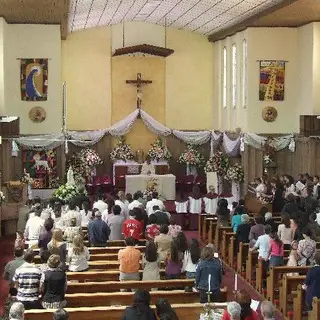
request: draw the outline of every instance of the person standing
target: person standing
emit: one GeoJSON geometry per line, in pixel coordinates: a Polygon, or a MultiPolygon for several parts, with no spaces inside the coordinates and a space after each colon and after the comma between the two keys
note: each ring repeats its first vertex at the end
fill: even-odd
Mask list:
{"type": "Polygon", "coordinates": [[[155,237],[155,244],[156,244],[158,248],[158,252],[160,256],[161,261],[164,261],[171,247],[172,237],[169,235],[168,234],[169,229],[167,225],[161,225],[160,228],[160,233],[159,235],[155,237]]]}
{"type": "Polygon", "coordinates": [[[105,198],[103,194],[99,194],[97,198],[97,202],[96,200],[93,205],[93,209],[98,209],[101,213],[105,211],[106,210],[108,210],[108,205],[105,201],[104,202],[105,198]]]}
{"type": "Polygon", "coordinates": [[[23,304],[26,310],[31,309],[37,309],[42,308],[39,300],[39,290],[41,275],[41,270],[33,263],[34,259],[34,254],[32,250],[27,250],[24,255],[25,263],[21,265],[21,267],[17,269],[13,277],[13,281],[16,289],[17,289],[17,300],[23,304]]]}
{"type": "Polygon", "coordinates": [[[149,240],[146,244],[146,249],[142,259],[143,269],[143,276],[142,280],[146,281],[147,280],[160,280],[160,269],[161,261],[157,251],[157,248],[153,240],[149,240]]]}
{"type": "Polygon", "coordinates": [[[69,271],[77,272],[84,271],[88,270],[89,266],[88,265],[88,261],[90,258],[89,250],[88,249],[83,243],[83,239],[81,235],[76,235],[73,239],[73,243],[72,247],[68,250],[67,259],[67,261],[69,265],[69,271]]]}
{"type": "Polygon", "coordinates": [[[40,218],[41,212],[41,208],[36,208],[34,212],[34,216],[30,218],[27,222],[25,230],[25,239],[28,239],[29,241],[30,248],[37,247],[40,235],[44,229],[44,220],[40,218]]]}
{"type": "Polygon", "coordinates": [[[146,210],[149,217],[153,212],[154,214],[153,208],[154,206],[158,206],[161,211],[164,211],[165,209],[165,207],[163,201],[157,198],[159,197],[158,192],[153,192],[152,194],[152,198],[151,200],[147,202],[146,206],[146,210]]]}
{"type": "Polygon", "coordinates": [[[109,238],[110,233],[110,229],[108,225],[101,219],[101,213],[100,211],[96,211],[94,220],[91,221],[88,226],[88,238],[91,245],[92,246],[105,247],[109,238]]]}
{"type": "Polygon", "coordinates": [[[115,200],[115,205],[116,205],[120,206],[121,210],[121,215],[125,220],[129,219],[129,210],[128,208],[129,204],[128,200],[127,200],[124,192],[123,191],[119,191],[118,194],[118,198],[119,199],[115,200]]]}
{"type": "Polygon", "coordinates": [[[135,211],[134,209],[131,213],[130,219],[127,220],[123,223],[122,232],[123,233],[125,238],[129,238],[129,237],[133,238],[136,242],[137,243],[141,237],[143,233],[143,225],[141,221],[138,221],[136,217],[135,216],[135,211]]]}
{"type": "Polygon", "coordinates": [[[123,224],[125,220],[123,216],[119,215],[121,214],[121,208],[119,205],[115,205],[112,209],[113,211],[113,215],[109,220],[108,218],[108,223],[110,230],[110,235],[109,240],[122,240],[123,238],[122,230],[123,224]]]}
{"type": "Polygon", "coordinates": [[[47,250],[47,246],[50,241],[51,241],[52,237],[52,230],[54,225],[54,221],[51,218],[44,221],[44,227],[45,231],[41,233],[39,237],[38,246],[40,250],[40,255],[45,250],[47,250]]]}

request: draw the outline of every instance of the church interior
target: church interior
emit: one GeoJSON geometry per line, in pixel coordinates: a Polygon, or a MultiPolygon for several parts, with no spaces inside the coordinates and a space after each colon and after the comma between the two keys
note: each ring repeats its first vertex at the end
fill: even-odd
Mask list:
{"type": "MultiPolygon", "coordinates": [[[[190,281],[182,272],[180,281],[166,278],[166,265],[161,265],[160,280],[156,280],[157,291],[150,282],[119,281],[118,251],[125,246],[124,238],[111,241],[105,248],[90,244],[89,225],[81,225],[85,243],[90,249],[89,268],[84,272],[67,272],[66,307],[70,319],[144,319],[148,318],[121,317],[134,298],[133,286],[151,293],[151,308],[158,311],[156,303],[159,299],[167,299],[177,314],[166,317],[157,314],[154,319],[212,320],[217,319],[250,319],[229,315],[228,304],[241,289],[250,293],[251,305],[261,319],[320,319],[320,296],[313,295],[312,308],[306,305],[305,278],[311,267],[306,265],[286,266],[291,247],[284,242],[283,265],[276,265],[266,270],[259,253],[251,250],[251,243],[239,242],[232,216],[224,225],[220,207],[222,199],[232,215],[242,203],[252,223],[258,224],[257,217],[268,212],[273,215],[273,222],[281,225],[284,219],[282,215],[293,194],[302,212],[310,216],[320,214],[320,205],[315,205],[312,213],[304,204],[306,198],[320,199],[320,90],[320,4],[317,0],[0,0],[0,249],[0,272],[13,257],[14,240],[20,229],[21,211],[27,205],[31,213],[36,203],[60,202],[67,208],[76,197],[87,197],[91,210],[100,197],[122,201],[120,194],[126,195],[128,203],[141,198],[152,202],[155,195],[164,205],[164,209],[185,233],[188,241],[196,237],[202,249],[213,243],[224,270],[219,300],[210,301],[210,275],[207,305],[199,303],[199,292],[190,281]],[[275,316],[267,318],[267,311],[273,307],[275,316]],[[264,305],[262,301],[271,301],[271,305],[264,305]]],[[[33,320],[55,317],[51,308],[29,309],[25,306],[24,319],[33,320]]],[[[5,314],[10,282],[0,279],[0,312],[5,314]]],[[[35,264],[40,264],[39,248],[35,248],[35,264]]],[[[144,238],[138,249],[144,253],[146,243],[144,238]]],[[[320,246],[320,230],[316,243],[315,256],[320,246]]],[[[56,320],[68,319],[60,315],[56,320]]]]}

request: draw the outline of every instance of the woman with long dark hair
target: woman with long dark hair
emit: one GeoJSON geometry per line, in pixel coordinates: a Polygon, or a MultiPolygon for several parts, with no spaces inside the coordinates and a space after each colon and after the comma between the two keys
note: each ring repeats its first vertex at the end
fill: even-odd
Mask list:
{"type": "Polygon", "coordinates": [[[142,280],[146,281],[147,280],[160,280],[160,271],[161,259],[157,251],[157,247],[153,240],[149,240],[146,244],[145,254],[144,254],[142,259],[143,269],[143,276],[142,280]]]}
{"type": "Polygon", "coordinates": [[[283,213],[282,216],[281,223],[278,227],[278,236],[283,243],[284,245],[284,249],[286,250],[290,250],[292,241],[293,239],[293,232],[290,226],[290,218],[289,214],[285,213],[283,213]]]}
{"type": "Polygon", "coordinates": [[[230,211],[228,208],[228,201],[225,199],[223,198],[218,200],[216,215],[218,216],[218,224],[222,226],[229,226],[230,211]]]}
{"type": "Polygon", "coordinates": [[[183,263],[182,268],[182,272],[186,271],[186,278],[191,279],[195,279],[196,275],[196,268],[199,261],[201,252],[200,249],[198,240],[194,238],[192,238],[190,244],[189,250],[186,250],[184,253],[183,263]]]}
{"type": "Polygon", "coordinates": [[[139,289],[135,292],[134,296],[134,300],[132,306],[126,308],[123,315],[120,320],[156,320],[156,317],[154,311],[150,308],[150,304],[151,298],[150,293],[145,290],[139,289]]]}
{"type": "Polygon", "coordinates": [[[161,298],[157,300],[156,305],[156,312],[159,319],[160,320],[178,320],[178,317],[176,313],[172,307],[171,306],[167,299],[161,298]]]}
{"type": "Polygon", "coordinates": [[[179,279],[181,274],[182,260],[182,254],[179,250],[179,244],[177,239],[173,239],[171,243],[171,246],[170,251],[167,255],[166,259],[165,260],[165,266],[166,264],[165,272],[167,279],[179,279]]]}
{"type": "Polygon", "coordinates": [[[185,234],[183,233],[185,232],[182,232],[178,233],[178,234],[176,238],[178,243],[179,249],[179,251],[183,253],[184,254],[187,249],[188,251],[188,241],[185,234]]]}
{"type": "Polygon", "coordinates": [[[279,238],[277,233],[276,232],[272,232],[270,235],[269,253],[270,257],[269,262],[269,266],[280,266],[284,265],[284,257],[283,259],[284,253],[284,247],[283,243],[279,238]]]}

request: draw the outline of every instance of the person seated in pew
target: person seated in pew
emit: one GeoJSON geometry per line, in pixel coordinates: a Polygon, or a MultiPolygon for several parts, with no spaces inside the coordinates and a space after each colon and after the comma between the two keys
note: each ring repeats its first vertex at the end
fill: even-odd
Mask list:
{"type": "Polygon", "coordinates": [[[315,265],[311,268],[309,270],[306,276],[306,278],[302,287],[306,292],[306,304],[311,311],[312,307],[312,303],[313,297],[315,297],[320,298],[320,252],[316,252],[314,260],[315,260],[315,265]]]}
{"type": "Polygon", "coordinates": [[[264,219],[264,224],[266,225],[270,225],[271,227],[272,232],[277,232],[278,228],[278,226],[275,222],[272,216],[272,213],[271,212],[267,212],[266,214],[265,212],[264,219]]]}
{"type": "Polygon", "coordinates": [[[48,269],[42,275],[40,281],[40,292],[42,296],[42,307],[45,309],[57,309],[65,307],[67,303],[65,299],[65,294],[67,287],[67,280],[66,276],[65,271],[59,268],[60,263],[60,259],[59,255],[54,254],[49,257],[48,262],[48,269]]]}
{"type": "Polygon", "coordinates": [[[167,254],[170,250],[172,239],[172,238],[168,233],[169,230],[168,225],[161,225],[160,228],[160,233],[157,237],[156,235],[155,239],[154,239],[157,246],[159,255],[160,255],[161,261],[164,261],[167,255],[167,254]]]}
{"type": "Polygon", "coordinates": [[[54,229],[52,234],[52,238],[50,242],[48,244],[48,251],[52,254],[54,254],[59,255],[60,259],[60,267],[64,269],[66,268],[67,245],[63,240],[63,233],[61,229],[54,229]]]}
{"type": "MultiPolygon", "coordinates": [[[[259,318],[258,313],[251,309],[251,298],[247,291],[243,289],[239,289],[241,290],[235,292],[235,301],[240,304],[241,310],[240,320],[258,320],[259,318]]],[[[223,320],[228,320],[231,318],[225,317],[227,318],[223,318],[223,320]]]]}
{"type": "Polygon", "coordinates": [[[121,240],[124,238],[122,232],[123,224],[125,220],[123,216],[121,216],[121,208],[119,205],[115,205],[112,209],[113,213],[113,216],[108,219],[108,225],[110,229],[110,233],[109,240],[121,240]]]}
{"type": "Polygon", "coordinates": [[[275,320],[276,318],[276,309],[273,304],[269,301],[266,300],[262,302],[260,308],[260,312],[263,319],[264,320],[275,320]]]}
{"type": "Polygon", "coordinates": [[[196,277],[196,270],[200,257],[201,253],[199,243],[197,239],[193,238],[192,237],[190,244],[189,249],[184,252],[183,262],[181,271],[186,273],[186,278],[189,279],[195,279],[196,277]]]}
{"type": "Polygon", "coordinates": [[[160,320],[178,320],[178,317],[176,313],[172,307],[171,306],[168,300],[163,298],[161,298],[156,301],[156,312],[159,319],[160,320]]]}
{"type": "Polygon", "coordinates": [[[146,239],[150,240],[154,240],[156,236],[160,234],[160,226],[156,224],[156,218],[154,214],[150,215],[148,220],[148,226],[147,224],[145,233],[146,239]]]}
{"type": "Polygon", "coordinates": [[[176,222],[175,218],[171,216],[170,219],[169,231],[168,234],[173,237],[171,238],[175,238],[179,235],[178,234],[182,232],[182,229],[180,225],[176,224],[176,222]]]}
{"type": "Polygon", "coordinates": [[[129,204],[133,202],[133,197],[131,193],[127,193],[125,196],[125,197],[129,204]]]}
{"type": "Polygon", "coordinates": [[[54,212],[54,218],[53,216],[54,224],[54,228],[58,228],[64,230],[65,228],[65,221],[63,217],[62,216],[62,208],[60,203],[58,202],[55,203],[54,212]]]}
{"type": "Polygon", "coordinates": [[[143,281],[152,280],[160,280],[160,272],[161,260],[159,254],[158,254],[156,245],[153,240],[149,240],[146,244],[146,248],[142,258],[143,274],[142,279],[143,281]]]}
{"type": "Polygon", "coordinates": [[[88,225],[88,239],[91,246],[96,247],[106,247],[107,245],[107,241],[109,240],[110,230],[109,226],[103,221],[102,222],[101,215],[102,215],[100,211],[96,211],[95,213],[94,211],[94,220],[90,221],[88,225]]]}
{"type": "Polygon", "coordinates": [[[283,213],[281,219],[281,223],[278,227],[278,236],[283,243],[284,244],[284,248],[285,250],[289,250],[291,248],[291,244],[293,240],[293,234],[292,230],[290,226],[290,217],[288,213],[283,213]]]}
{"type": "Polygon", "coordinates": [[[67,258],[68,266],[69,271],[75,272],[79,272],[88,270],[89,269],[88,262],[90,258],[90,256],[88,248],[83,244],[83,239],[82,235],[78,234],[73,239],[72,247],[68,250],[67,258]]]}
{"type": "Polygon", "coordinates": [[[146,290],[138,289],[134,294],[134,299],[133,304],[125,309],[124,313],[120,319],[121,320],[156,320],[156,316],[154,312],[151,308],[150,306],[151,298],[150,293],[146,290]]]}
{"type": "Polygon", "coordinates": [[[122,281],[129,281],[140,280],[140,276],[139,272],[140,266],[141,252],[137,249],[135,247],[135,239],[131,237],[129,237],[125,239],[126,247],[127,248],[119,250],[118,255],[118,259],[120,263],[119,269],[120,271],[120,275],[119,280],[122,281]]]}
{"type": "Polygon", "coordinates": [[[259,236],[263,235],[265,233],[264,230],[265,226],[264,225],[264,217],[262,216],[258,216],[254,218],[255,223],[256,224],[251,227],[249,235],[250,247],[252,248],[256,242],[259,236]]]}
{"type": "Polygon", "coordinates": [[[297,253],[299,257],[298,264],[300,266],[305,266],[313,264],[315,255],[316,253],[316,243],[312,238],[311,240],[312,233],[311,229],[308,227],[306,227],[301,230],[304,239],[298,242],[298,246],[297,253]]]}
{"type": "Polygon", "coordinates": [[[231,320],[241,320],[241,308],[240,304],[234,301],[227,303],[227,310],[225,310],[223,315],[222,320],[228,319],[231,320]]]}
{"type": "Polygon", "coordinates": [[[270,237],[271,238],[269,244],[269,266],[280,266],[284,265],[284,247],[283,243],[279,238],[277,232],[271,232],[270,237]]]}
{"type": "Polygon", "coordinates": [[[251,226],[252,226],[250,222],[249,215],[247,214],[242,214],[241,217],[241,224],[238,226],[236,234],[236,248],[235,252],[238,252],[239,250],[239,244],[240,242],[245,243],[249,243],[249,236],[251,228],[251,226]]]}
{"type": "Polygon", "coordinates": [[[298,215],[295,215],[290,217],[290,228],[292,229],[293,239],[299,242],[299,241],[304,239],[303,235],[302,235],[300,222],[298,218],[298,215]]]}
{"type": "Polygon", "coordinates": [[[200,295],[200,303],[208,303],[208,292],[210,292],[210,302],[214,302],[219,301],[220,297],[220,290],[222,279],[222,265],[220,259],[215,257],[215,252],[212,246],[208,245],[202,249],[201,254],[200,260],[197,267],[196,271],[196,275],[195,288],[199,291],[200,295]]]}
{"type": "Polygon", "coordinates": [[[25,310],[24,306],[22,303],[18,302],[14,302],[11,306],[9,312],[9,319],[12,320],[24,320],[25,318],[24,314],[25,310]]]}
{"type": "Polygon", "coordinates": [[[68,320],[69,318],[69,313],[64,309],[60,309],[56,310],[53,314],[53,320],[68,320]]]}
{"type": "Polygon", "coordinates": [[[209,187],[209,191],[203,198],[204,209],[205,213],[209,214],[213,214],[216,212],[217,206],[217,201],[218,195],[215,191],[215,190],[214,186],[210,185],[209,187]]]}
{"type": "Polygon", "coordinates": [[[165,269],[165,274],[167,279],[179,279],[181,275],[181,271],[182,265],[183,254],[179,249],[179,243],[177,239],[178,238],[176,238],[172,240],[170,250],[167,254],[165,261],[166,268],[165,269]]]}

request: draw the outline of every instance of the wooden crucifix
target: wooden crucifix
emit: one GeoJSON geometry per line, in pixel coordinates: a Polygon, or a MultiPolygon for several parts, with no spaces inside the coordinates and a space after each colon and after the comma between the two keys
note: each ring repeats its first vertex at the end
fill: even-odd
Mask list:
{"type": "Polygon", "coordinates": [[[150,84],[153,82],[150,80],[142,80],[142,76],[141,73],[137,73],[137,79],[135,80],[126,80],[127,85],[128,84],[132,84],[136,86],[137,88],[137,108],[140,109],[142,104],[142,86],[145,85],[150,84]]]}

